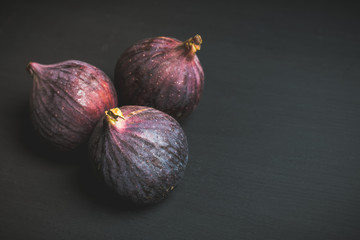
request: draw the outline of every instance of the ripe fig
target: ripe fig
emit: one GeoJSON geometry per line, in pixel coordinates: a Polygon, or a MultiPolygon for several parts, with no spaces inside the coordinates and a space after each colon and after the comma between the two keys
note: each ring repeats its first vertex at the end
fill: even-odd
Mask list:
{"type": "Polygon", "coordinates": [[[117,62],[115,69],[115,85],[118,89],[118,93],[123,104],[129,104],[153,107],[170,115],[179,121],[183,120],[195,109],[199,102],[202,93],[204,82],[204,73],[196,52],[200,47],[202,40],[199,34],[183,42],[170,37],[158,37],[142,40],[128,48],[120,57],[117,62]]]}
{"type": "Polygon", "coordinates": [[[188,160],[188,146],[185,134],[178,122],[173,118],[167,114],[153,108],[141,106],[122,106],[124,107],[109,109],[99,122],[95,128],[89,140],[89,155],[93,166],[99,177],[113,190],[119,195],[136,203],[143,204],[155,203],[165,198],[177,185],[183,177],[188,160]]]}
{"type": "Polygon", "coordinates": [[[98,121],[103,115],[104,110],[117,106],[117,95],[113,84],[107,75],[99,69],[87,63],[75,60],[71,60],[49,65],[44,65],[33,62],[28,63],[27,69],[33,79],[33,86],[30,98],[30,108],[32,121],[35,128],[42,136],[52,144],[62,150],[69,150],[73,149],[88,139],[93,129],[98,121]]]}

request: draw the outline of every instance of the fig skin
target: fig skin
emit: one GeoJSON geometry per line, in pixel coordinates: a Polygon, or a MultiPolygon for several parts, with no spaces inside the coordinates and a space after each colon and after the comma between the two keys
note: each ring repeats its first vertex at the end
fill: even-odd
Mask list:
{"type": "Polygon", "coordinates": [[[184,132],[179,123],[173,118],[167,114],[150,107],[138,106],[122,106],[124,107],[110,109],[100,121],[95,128],[89,140],[89,156],[94,169],[100,179],[104,181],[107,186],[121,196],[137,204],[149,204],[156,203],[162,200],[176,187],[183,177],[188,160],[188,143],[184,132]]]}
{"type": "Polygon", "coordinates": [[[196,53],[200,48],[202,40],[199,34],[184,42],[168,37],[160,37],[150,38],[140,41],[126,49],[124,53],[119,58],[115,67],[114,82],[118,92],[120,101],[126,104],[148,106],[155,108],[172,116],[179,121],[184,119],[193,112],[199,103],[204,85],[204,72],[196,53]]]}
{"type": "Polygon", "coordinates": [[[44,65],[34,62],[28,64],[27,69],[33,79],[33,87],[30,96],[30,108],[31,118],[34,126],[40,135],[57,148],[64,151],[72,150],[87,140],[98,121],[103,115],[104,110],[117,106],[117,96],[114,85],[106,74],[96,67],[84,62],[75,60],[70,60],[54,64],[44,65]]]}

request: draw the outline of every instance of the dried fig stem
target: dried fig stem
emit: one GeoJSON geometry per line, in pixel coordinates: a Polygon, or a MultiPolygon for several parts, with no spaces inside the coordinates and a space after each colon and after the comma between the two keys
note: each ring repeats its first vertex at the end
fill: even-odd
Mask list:
{"type": "Polygon", "coordinates": [[[30,61],[26,67],[27,72],[28,71],[31,76],[34,76],[34,70],[32,65],[34,64],[31,62],[30,61]]]}
{"type": "Polygon", "coordinates": [[[190,38],[182,43],[182,46],[184,46],[194,54],[196,51],[200,50],[202,42],[202,39],[200,35],[198,34],[193,37],[190,38]]]}
{"type": "Polygon", "coordinates": [[[105,111],[105,113],[110,121],[113,123],[115,123],[119,117],[124,120],[125,120],[125,118],[122,113],[120,109],[118,108],[114,108],[112,109],[108,110],[110,111],[105,111]]]}

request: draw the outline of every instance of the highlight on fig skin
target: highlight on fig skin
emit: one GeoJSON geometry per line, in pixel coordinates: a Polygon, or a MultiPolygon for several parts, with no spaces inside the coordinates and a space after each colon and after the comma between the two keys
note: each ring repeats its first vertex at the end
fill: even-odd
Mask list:
{"type": "Polygon", "coordinates": [[[199,103],[204,85],[204,73],[201,65],[196,53],[201,47],[203,40],[198,34],[183,42],[173,38],[167,37],[158,37],[145,39],[138,42],[126,49],[118,59],[115,69],[115,82],[122,105],[137,105],[153,107],[170,115],[179,121],[183,120],[195,110],[199,103]]]}
{"type": "Polygon", "coordinates": [[[178,122],[173,118],[165,113],[149,107],[137,106],[122,106],[124,107],[110,109],[97,124],[89,140],[89,156],[95,172],[106,185],[116,193],[122,197],[128,199],[137,204],[149,204],[156,203],[166,198],[171,191],[179,184],[183,177],[188,160],[188,149],[187,140],[184,132],[178,122]]]}
{"type": "Polygon", "coordinates": [[[49,142],[61,150],[71,150],[87,140],[97,122],[102,116],[105,110],[117,106],[117,95],[113,84],[105,73],[96,67],[84,62],[75,60],[69,60],[60,63],[45,65],[30,61],[26,68],[33,80],[33,85],[30,97],[30,111],[33,124],[38,133],[49,142]]]}

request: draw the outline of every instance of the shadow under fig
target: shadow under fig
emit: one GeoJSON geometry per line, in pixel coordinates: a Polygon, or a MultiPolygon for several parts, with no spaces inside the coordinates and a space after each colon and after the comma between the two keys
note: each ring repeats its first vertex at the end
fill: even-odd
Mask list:
{"type": "Polygon", "coordinates": [[[49,143],[40,136],[35,130],[32,124],[28,102],[25,102],[19,106],[15,107],[13,113],[11,113],[15,122],[14,123],[16,127],[13,130],[13,135],[16,140],[22,151],[24,151],[28,154],[34,156],[38,159],[59,164],[70,164],[77,161],[85,156],[86,156],[86,148],[85,144],[81,145],[77,148],[71,151],[61,151],[49,143]]]}
{"type": "Polygon", "coordinates": [[[102,182],[97,178],[95,173],[92,168],[88,158],[87,143],[81,145],[72,151],[62,152],[50,144],[39,135],[35,130],[32,124],[29,109],[28,102],[24,102],[24,103],[16,107],[12,113],[14,127],[12,130],[13,137],[22,150],[28,154],[48,163],[71,165],[75,166],[78,169],[77,174],[73,182],[75,188],[79,193],[98,205],[107,209],[112,212],[116,211],[123,212],[133,212],[152,208],[158,204],[148,205],[141,205],[135,204],[126,199],[120,197],[112,191],[102,182]]]}
{"type": "Polygon", "coordinates": [[[125,212],[136,212],[141,211],[148,210],[156,206],[157,204],[146,205],[136,204],[125,198],[123,198],[118,195],[108,187],[106,186],[104,182],[99,179],[88,161],[83,161],[79,163],[79,170],[77,176],[76,174],[77,179],[75,181],[77,184],[80,192],[86,197],[98,205],[112,212],[116,211],[124,213],[125,212]]]}

